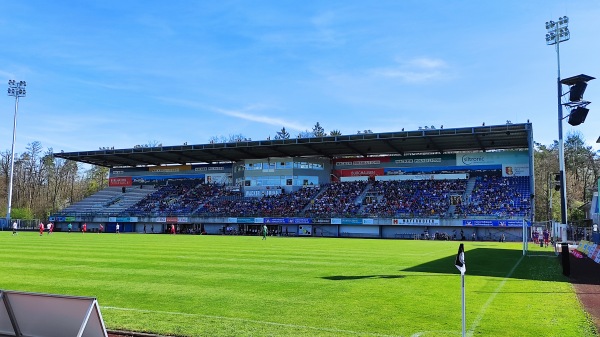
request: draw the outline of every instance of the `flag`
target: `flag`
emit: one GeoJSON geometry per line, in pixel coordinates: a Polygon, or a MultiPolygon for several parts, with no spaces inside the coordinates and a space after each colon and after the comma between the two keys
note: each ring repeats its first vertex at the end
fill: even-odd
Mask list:
{"type": "Polygon", "coordinates": [[[464,275],[466,271],[466,267],[464,255],[464,245],[461,243],[459,247],[457,257],[456,255],[455,265],[461,273],[461,275],[464,275]]]}

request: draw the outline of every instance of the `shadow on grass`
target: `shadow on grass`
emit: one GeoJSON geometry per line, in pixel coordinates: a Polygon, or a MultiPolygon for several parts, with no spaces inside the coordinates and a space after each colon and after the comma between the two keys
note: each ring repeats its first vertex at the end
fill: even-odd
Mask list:
{"type": "MultiPolygon", "coordinates": [[[[490,248],[480,248],[478,247],[471,249],[465,245],[465,262],[467,270],[465,275],[496,277],[518,279],[524,279],[559,282],[569,282],[568,278],[562,275],[562,267],[560,264],[560,259],[552,252],[529,252],[528,256],[523,257],[521,250],[500,249],[490,248]],[[515,268],[515,267],[522,257],[520,264],[515,268]]],[[[457,274],[459,273],[455,265],[456,254],[400,270],[404,272],[432,273],[441,274],[457,274]]]]}
{"type": "Polygon", "coordinates": [[[401,275],[352,275],[348,276],[342,275],[338,275],[336,276],[331,276],[321,277],[324,279],[337,281],[344,280],[348,280],[369,279],[394,279],[403,278],[407,276],[401,275]]]}
{"type": "MultiPolygon", "coordinates": [[[[465,262],[468,276],[479,276],[559,282],[567,282],[600,285],[600,266],[589,259],[575,259],[571,257],[571,278],[564,277],[560,255],[556,256],[553,252],[544,252],[530,251],[524,258],[521,250],[486,248],[481,248],[474,244],[475,248],[465,250],[465,262]]],[[[450,274],[459,274],[455,265],[456,254],[400,270],[401,274],[395,275],[343,275],[323,276],[322,279],[337,281],[345,281],[367,279],[398,279],[412,277],[446,276],[450,274]]]]}

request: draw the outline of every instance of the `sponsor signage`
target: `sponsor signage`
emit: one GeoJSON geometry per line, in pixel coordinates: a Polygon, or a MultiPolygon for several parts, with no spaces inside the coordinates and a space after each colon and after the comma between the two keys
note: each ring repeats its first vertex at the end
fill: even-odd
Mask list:
{"type": "Polygon", "coordinates": [[[132,186],[132,177],[112,177],[110,178],[109,179],[109,186],[111,187],[128,186],[132,186]]]}
{"type": "Polygon", "coordinates": [[[332,218],[331,220],[331,224],[348,225],[355,225],[370,224],[374,224],[374,223],[373,219],[350,218],[332,218]]]}
{"type": "Polygon", "coordinates": [[[523,227],[523,220],[463,220],[463,226],[470,226],[491,227],[523,227]]]}
{"type": "Polygon", "coordinates": [[[375,180],[382,181],[393,181],[416,180],[452,180],[463,179],[461,180],[469,179],[469,175],[465,173],[449,174],[430,174],[408,175],[407,174],[401,175],[396,175],[400,172],[396,171],[387,171],[385,176],[376,177],[375,180]]]}
{"type": "Polygon", "coordinates": [[[440,223],[439,219],[417,218],[401,218],[397,219],[396,218],[392,219],[392,224],[395,225],[423,225],[434,226],[438,226],[440,223]]]}
{"type": "Polygon", "coordinates": [[[229,221],[233,223],[251,223],[249,224],[255,223],[255,218],[228,218],[228,222],[229,221]],[[232,220],[234,221],[231,221],[232,220]]]}
{"type": "Polygon", "coordinates": [[[380,176],[384,175],[384,168],[373,168],[371,169],[347,169],[337,170],[338,176],[343,177],[368,176],[372,177],[376,176],[380,176]]]}
{"type": "Polygon", "coordinates": [[[502,173],[503,177],[524,176],[529,176],[529,167],[530,166],[521,164],[522,165],[516,164],[510,164],[506,165],[503,165],[502,173]]]}
{"type": "Polygon", "coordinates": [[[196,172],[231,172],[232,166],[231,164],[218,164],[216,165],[192,165],[191,169],[196,172]]]}
{"type": "Polygon", "coordinates": [[[456,166],[496,165],[529,165],[529,160],[528,153],[525,151],[504,151],[500,152],[480,152],[456,154],[456,166]]]}
{"type": "Polygon", "coordinates": [[[159,173],[157,172],[165,173],[182,172],[187,171],[191,171],[191,166],[189,165],[179,165],[175,166],[159,166],[149,167],[149,171],[159,173]]]}
{"type": "Polygon", "coordinates": [[[310,224],[313,220],[309,218],[265,218],[263,219],[265,224],[310,224]]]}
{"type": "Polygon", "coordinates": [[[380,165],[383,163],[391,162],[389,157],[371,157],[373,158],[350,159],[340,159],[334,160],[334,166],[365,166],[380,165]]]}
{"type": "Polygon", "coordinates": [[[109,217],[108,220],[108,222],[138,222],[138,218],[136,217],[109,217]]]}

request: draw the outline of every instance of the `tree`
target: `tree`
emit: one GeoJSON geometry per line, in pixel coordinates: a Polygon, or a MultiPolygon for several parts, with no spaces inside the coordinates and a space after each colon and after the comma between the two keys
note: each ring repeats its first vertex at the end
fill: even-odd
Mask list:
{"type": "Polygon", "coordinates": [[[327,135],[327,134],[324,129],[320,124],[318,121],[313,128],[312,132],[314,137],[323,137],[327,135]]]}
{"type": "Polygon", "coordinates": [[[342,134],[340,130],[335,129],[335,130],[330,131],[330,136],[341,136],[342,134]]]}
{"type": "Polygon", "coordinates": [[[242,134],[231,134],[228,136],[221,135],[217,136],[212,136],[208,139],[211,144],[216,143],[229,143],[245,141],[250,141],[251,139],[246,137],[242,134]]]}
{"type": "MultiPolygon", "coordinates": [[[[564,146],[565,166],[565,181],[567,189],[567,214],[570,221],[581,220],[584,215],[580,208],[580,206],[591,200],[591,191],[595,189],[595,185],[599,178],[600,168],[600,160],[597,152],[590,146],[586,145],[585,141],[580,132],[568,133],[564,146]]],[[[534,174],[535,184],[535,221],[559,220],[561,211],[560,191],[554,191],[555,177],[560,171],[559,167],[558,142],[554,141],[553,145],[547,146],[536,143],[534,152],[535,170],[534,174]]]]}
{"type": "Polygon", "coordinates": [[[314,135],[312,131],[305,130],[298,133],[297,138],[312,138],[314,135]]]}
{"type": "Polygon", "coordinates": [[[285,128],[286,127],[282,127],[281,131],[278,131],[276,134],[275,139],[289,139],[290,137],[289,131],[288,133],[285,128]]]}

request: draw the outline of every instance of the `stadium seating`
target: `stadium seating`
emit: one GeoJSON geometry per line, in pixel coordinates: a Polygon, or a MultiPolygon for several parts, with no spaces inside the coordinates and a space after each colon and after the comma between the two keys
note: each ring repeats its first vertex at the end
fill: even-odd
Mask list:
{"type": "Polygon", "coordinates": [[[485,217],[506,218],[527,216],[530,211],[529,177],[502,177],[497,173],[485,172],[480,175],[474,175],[468,180],[407,180],[336,182],[313,187],[306,187],[293,192],[255,197],[244,197],[242,192],[229,186],[206,184],[201,180],[185,180],[171,181],[166,185],[158,187],[128,188],[126,193],[122,193],[121,187],[109,187],[67,208],[56,215],[93,215],[100,214],[112,216],[202,216],[271,217],[308,217],[317,218],[340,217],[436,218],[451,217],[485,217]]]}

